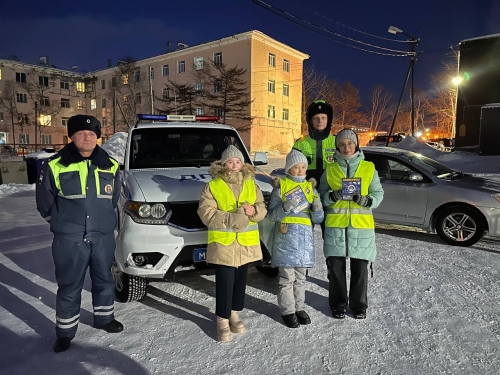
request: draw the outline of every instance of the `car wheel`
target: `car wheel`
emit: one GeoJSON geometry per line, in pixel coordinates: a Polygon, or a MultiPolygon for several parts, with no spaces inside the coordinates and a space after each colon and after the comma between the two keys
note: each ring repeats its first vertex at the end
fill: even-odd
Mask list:
{"type": "Polygon", "coordinates": [[[259,272],[268,277],[276,277],[278,274],[278,268],[274,268],[269,266],[256,266],[256,268],[259,272]]]}
{"type": "Polygon", "coordinates": [[[113,273],[115,281],[115,294],[117,298],[121,302],[129,302],[136,301],[140,300],[146,296],[147,292],[148,279],[146,278],[126,274],[116,269],[116,265],[114,267],[113,273]]]}
{"type": "Polygon", "coordinates": [[[465,247],[473,245],[481,239],[485,229],[483,218],[475,211],[470,208],[462,206],[453,206],[445,209],[438,215],[436,222],[436,231],[440,238],[451,245],[465,247]]]}

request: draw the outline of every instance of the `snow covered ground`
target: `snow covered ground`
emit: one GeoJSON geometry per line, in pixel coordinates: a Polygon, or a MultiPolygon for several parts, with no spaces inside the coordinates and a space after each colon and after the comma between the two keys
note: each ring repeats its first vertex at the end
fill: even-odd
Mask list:
{"type": "MultiPolygon", "coordinates": [[[[374,277],[369,280],[369,307],[367,320],[358,321],[349,316],[343,321],[334,320],[329,312],[325,261],[322,252],[320,231],[316,230],[317,252],[316,266],[309,272],[306,299],[313,324],[297,329],[288,329],[282,323],[276,300],[276,280],[263,276],[254,269],[249,272],[246,307],[241,315],[249,329],[246,334],[236,336],[231,344],[215,342],[215,287],[213,273],[181,273],[174,282],[151,282],[148,295],[143,301],[126,304],[116,303],[116,317],[125,324],[125,332],[113,335],[92,328],[92,312],[89,277],[85,283],[82,299],[81,321],[77,335],[68,352],[53,354],[56,285],[50,247],[52,238],[48,226],[35,210],[34,189],[28,185],[0,185],[0,374],[7,374],[219,374],[495,374],[500,373],[500,323],[498,316],[500,301],[500,245],[492,243],[481,243],[469,248],[452,247],[442,243],[437,236],[405,228],[381,227],[377,229],[378,258],[374,265],[374,277]]],[[[284,156],[271,158],[267,171],[284,166],[284,156]]],[[[478,173],[498,173],[498,157],[478,173]]],[[[464,156],[461,165],[471,165],[464,156]]]]}

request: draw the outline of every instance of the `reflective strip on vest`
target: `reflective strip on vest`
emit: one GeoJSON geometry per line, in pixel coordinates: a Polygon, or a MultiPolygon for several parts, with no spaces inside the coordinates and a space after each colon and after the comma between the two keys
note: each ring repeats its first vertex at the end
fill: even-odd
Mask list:
{"type": "MultiPolygon", "coordinates": [[[[308,170],[316,170],[316,148],[317,140],[312,139],[309,135],[296,141],[293,147],[294,148],[302,152],[310,161],[308,164],[308,170]]],[[[323,165],[325,167],[330,164],[334,161],[333,156],[335,152],[335,136],[331,134],[326,138],[322,141],[322,145],[323,165]]]]}
{"type": "MultiPolygon", "coordinates": [[[[256,191],[254,179],[249,179],[245,180],[242,190],[237,201],[233,193],[225,181],[220,178],[216,178],[209,182],[210,190],[217,203],[218,209],[227,212],[233,213],[245,203],[252,205],[256,202],[256,191]]],[[[237,232],[231,228],[208,228],[208,243],[216,242],[226,246],[230,245],[237,239],[238,243],[243,246],[255,246],[260,244],[259,232],[257,223],[250,221],[248,227],[241,231],[237,232]]]]}
{"type": "MultiPolygon", "coordinates": [[[[352,201],[339,200],[331,205],[325,210],[326,216],[325,226],[329,227],[344,228],[348,226],[350,222],[354,228],[363,229],[370,229],[375,227],[372,210],[362,206],[352,201]]],[[[365,160],[361,160],[353,177],[361,178],[361,195],[368,195],[368,189],[374,175],[375,169],[374,164],[365,160]]],[[[327,167],[326,172],[327,181],[332,190],[341,190],[342,186],[342,178],[346,177],[338,163],[333,163],[327,167]]]]}
{"type": "MultiPolygon", "coordinates": [[[[90,161],[83,161],[65,166],[59,163],[60,157],[48,162],[53,174],[56,187],[58,190],[58,195],[66,199],[82,199],[86,198],[86,188],[90,161]]],[[[119,166],[118,162],[112,159],[108,159],[112,162],[112,166],[109,170],[101,169],[96,167],[94,171],[95,182],[96,186],[97,198],[112,199],[112,194],[114,187],[114,178],[119,166]],[[106,185],[101,187],[101,180],[106,181],[106,185]]]]}
{"type": "MultiPolygon", "coordinates": [[[[288,178],[280,179],[280,184],[281,198],[284,203],[286,200],[285,193],[293,189],[297,186],[300,186],[309,204],[311,204],[314,199],[314,192],[312,184],[308,180],[301,183],[295,182],[288,178]]],[[[298,213],[289,212],[281,221],[281,223],[296,224],[300,224],[310,226],[312,226],[311,217],[310,219],[309,209],[306,209],[298,213]]]]}

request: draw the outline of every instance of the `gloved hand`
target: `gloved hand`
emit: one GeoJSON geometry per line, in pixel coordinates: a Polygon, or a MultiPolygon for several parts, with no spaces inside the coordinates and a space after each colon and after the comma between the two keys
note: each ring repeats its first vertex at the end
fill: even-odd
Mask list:
{"type": "Polygon", "coordinates": [[[322,209],[322,204],[319,198],[315,198],[317,199],[314,199],[311,205],[311,210],[313,211],[317,211],[322,209]]]}
{"type": "Polygon", "coordinates": [[[229,215],[228,222],[228,226],[236,230],[240,230],[245,228],[249,225],[249,221],[248,216],[244,214],[234,213],[230,213],[229,215]]]}
{"type": "Polygon", "coordinates": [[[293,199],[291,199],[282,203],[283,210],[286,212],[289,212],[294,208],[298,206],[298,204],[300,203],[293,199]]]}
{"type": "Polygon", "coordinates": [[[342,200],[342,191],[340,190],[333,191],[331,190],[329,194],[329,197],[332,202],[338,202],[336,201],[342,200]]]}
{"type": "Polygon", "coordinates": [[[354,195],[353,197],[353,201],[362,206],[365,207],[369,208],[371,206],[372,202],[372,198],[369,196],[358,195],[354,195]]]}

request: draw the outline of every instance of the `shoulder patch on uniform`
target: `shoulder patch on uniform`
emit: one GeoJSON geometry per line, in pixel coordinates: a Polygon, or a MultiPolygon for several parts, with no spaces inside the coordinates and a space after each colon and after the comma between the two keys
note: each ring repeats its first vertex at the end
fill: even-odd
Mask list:
{"type": "Polygon", "coordinates": [[[38,183],[40,185],[42,184],[44,177],[44,169],[41,169],[39,174],[38,183]]]}

